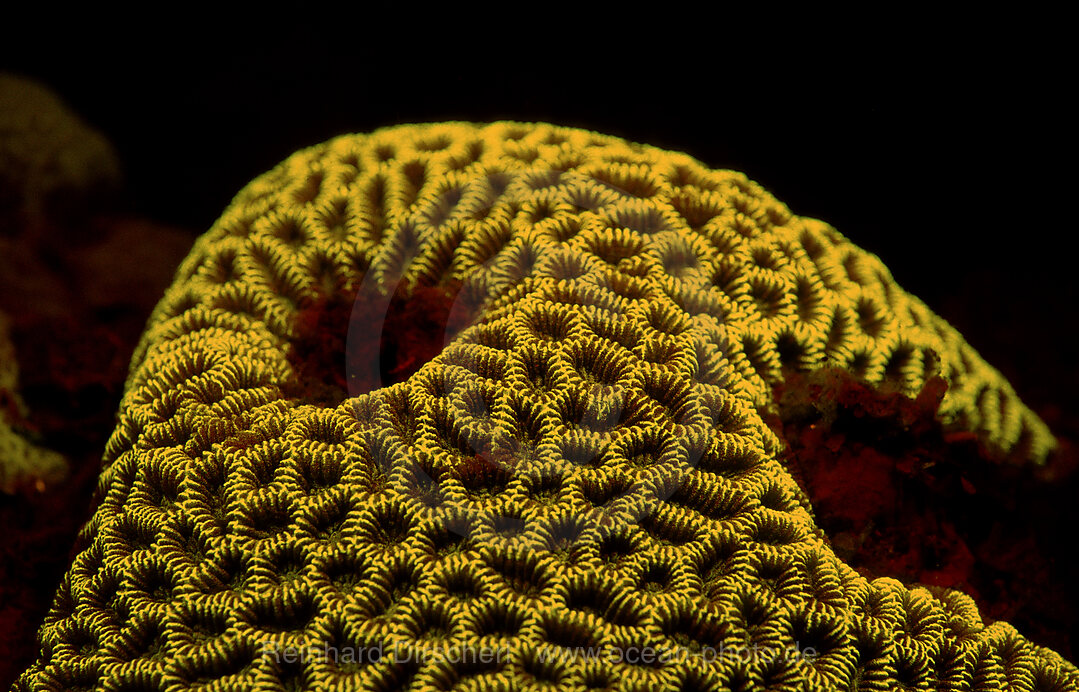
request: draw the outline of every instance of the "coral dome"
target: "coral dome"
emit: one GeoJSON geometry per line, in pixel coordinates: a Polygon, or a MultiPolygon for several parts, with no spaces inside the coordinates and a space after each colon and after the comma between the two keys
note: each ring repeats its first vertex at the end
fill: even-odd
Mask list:
{"type": "Polygon", "coordinates": [[[587,689],[1078,689],[1079,672],[1059,655],[1024,638],[1006,622],[985,622],[971,598],[957,591],[862,576],[840,559],[783,458],[784,441],[769,422],[839,378],[929,408],[941,430],[974,437],[988,461],[1034,469],[1055,447],[1048,429],[952,327],[897,285],[882,262],[821,221],[799,217],[741,173],[710,169],[690,157],[578,129],[506,123],[409,125],[342,137],[299,152],[246,187],[195,246],[151,318],[132,365],[100,478],[97,507],[41,632],[42,655],[17,681],[15,689],[587,689]]]}

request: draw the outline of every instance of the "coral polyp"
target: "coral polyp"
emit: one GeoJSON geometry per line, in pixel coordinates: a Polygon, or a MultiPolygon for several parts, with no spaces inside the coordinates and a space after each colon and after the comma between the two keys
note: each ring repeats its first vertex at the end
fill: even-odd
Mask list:
{"type": "Polygon", "coordinates": [[[989,460],[1023,467],[1044,464],[1055,443],[1047,427],[953,328],[897,285],[884,265],[824,222],[797,216],[744,174],[708,168],[690,157],[578,129],[524,123],[406,125],[338,139],[299,152],[246,187],[194,248],[154,313],[133,362],[99,482],[99,503],[40,634],[42,655],[18,680],[17,689],[399,689],[868,689],[1075,690],[1076,667],[1002,622],[984,622],[973,600],[960,592],[863,577],[840,559],[783,459],[785,444],[770,425],[837,377],[891,397],[897,426],[913,401],[945,432],[971,435],[989,460]]]}

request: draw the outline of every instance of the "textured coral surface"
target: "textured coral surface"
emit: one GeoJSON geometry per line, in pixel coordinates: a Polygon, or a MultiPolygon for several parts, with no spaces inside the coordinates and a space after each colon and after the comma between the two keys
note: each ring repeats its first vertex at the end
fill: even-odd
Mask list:
{"type": "Polygon", "coordinates": [[[0,686],[7,687],[34,657],[36,648],[32,635],[51,602],[57,581],[70,562],[72,538],[85,520],[104,442],[112,429],[130,355],[152,307],[169,283],[169,277],[190,247],[190,234],[119,215],[119,167],[112,146],[70,109],[50,88],[23,77],[0,73],[0,323],[0,444],[0,626],[0,686]]]}
{"type": "Polygon", "coordinates": [[[953,329],[896,286],[885,267],[822,222],[797,217],[740,173],[709,170],[688,157],[577,130],[538,124],[408,126],[341,138],[299,153],[246,188],[191,253],[156,312],[136,354],[99,485],[100,503],[41,633],[42,655],[16,684],[19,689],[368,688],[865,689],[1077,689],[1079,673],[1056,653],[1028,642],[1006,623],[984,624],[970,597],[937,588],[905,587],[893,578],[865,579],[843,563],[813,519],[809,501],[780,459],[784,447],[764,420],[787,416],[803,402],[775,394],[796,379],[840,373],[877,390],[931,405],[944,432],[972,435],[986,455],[1019,467],[1041,465],[1054,443],[1046,428],[953,329]],[[379,647],[400,656],[455,645],[497,648],[497,660],[456,662],[450,656],[346,663],[329,655],[282,660],[284,647],[379,647]],[[425,365],[393,316],[419,295],[438,317],[450,344],[425,365]],[[565,655],[580,648],[677,652],[672,661],[647,662],[565,655]],[[383,325],[406,345],[383,363],[383,325]],[[715,651],[798,651],[807,655],[706,656],[715,651]]]}
{"type": "Polygon", "coordinates": [[[63,483],[46,483],[43,493],[36,482],[20,483],[17,494],[0,496],[0,629],[0,687],[6,688],[37,654],[33,636],[70,561],[74,534],[90,515],[90,499],[100,467],[101,451],[113,428],[132,351],[142,333],[147,318],[191,244],[191,233],[133,218],[103,217],[66,229],[63,236],[84,235],[90,240],[79,244],[27,242],[26,236],[0,237],[0,308],[11,316],[11,347],[1,362],[18,364],[17,396],[27,405],[18,415],[16,429],[38,446],[61,453],[71,469],[63,483]]]}

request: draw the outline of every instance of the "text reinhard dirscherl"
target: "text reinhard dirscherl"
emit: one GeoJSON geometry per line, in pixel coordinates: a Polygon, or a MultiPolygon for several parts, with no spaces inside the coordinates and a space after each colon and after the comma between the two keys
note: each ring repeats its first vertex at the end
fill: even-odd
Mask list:
{"type": "MultiPolygon", "coordinates": [[[[775,648],[756,645],[732,647],[721,645],[717,647],[705,646],[693,651],[684,647],[540,647],[534,655],[535,660],[542,662],[550,661],[573,662],[579,659],[598,660],[614,664],[623,663],[634,665],[664,665],[698,657],[708,663],[790,662],[799,659],[811,662],[819,655],[813,647],[803,648],[796,642],[785,648],[775,648]]],[[[439,647],[410,645],[336,646],[282,646],[266,641],[261,651],[262,656],[280,663],[293,664],[311,661],[330,662],[340,665],[361,665],[381,662],[400,663],[414,662],[424,664],[429,662],[498,664],[510,657],[511,650],[507,647],[490,647],[466,645],[448,645],[439,647]]]]}

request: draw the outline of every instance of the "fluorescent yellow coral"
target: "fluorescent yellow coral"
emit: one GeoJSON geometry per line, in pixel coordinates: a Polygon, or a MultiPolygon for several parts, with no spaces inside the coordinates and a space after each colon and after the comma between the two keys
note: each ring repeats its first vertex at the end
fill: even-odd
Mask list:
{"type": "Polygon", "coordinates": [[[76,557],[41,631],[42,655],[18,681],[18,689],[586,689],[1079,689],[1079,672],[1056,654],[1028,642],[1006,623],[983,623],[971,599],[961,594],[864,579],[836,558],[799,488],[777,458],[781,444],[761,418],[775,406],[773,390],[791,372],[839,368],[875,385],[914,396],[937,374],[950,384],[938,414],[945,428],[972,431],[1000,459],[1040,463],[1054,444],[1046,428],[953,329],[895,284],[885,267],[821,221],[799,218],[740,173],[707,169],[692,158],[580,130],[520,123],[403,126],[334,140],[298,153],[245,188],[194,249],[154,314],[134,360],[99,486],[101,504],[84,531],[89,547],[76,557]],[[406,381],[319,407],[296,396],[307,388],[290,359],[307,311],[342,286],[373,286],[383,294],[452,282],[484,310],[445,350],[406,381]]]}
{"type": "Polygon", "coordinates": [[[49,483],[60,480],[66,474],[67,468],[66,462],[60,454],[36,445],[19,430],[21,420],[26,414],[25,406],[18,392],[18,368],[14,344],[10,341],[8,317],[0,311],[0,491],[11,494],[21,487],[43,489],[49,483]]]}
{"type": "Polygon", "coordinates": [[[26,78],[0,72],[0,232],[10,232],[5,226],[17,228],[27,225],[34,226],[69,215],[81,208],[97,204],[95,197],[114,192],[119,186],[120,174],[119,163],[111,146],[101,134],[90,128],[49,89],[26,78]]]}

